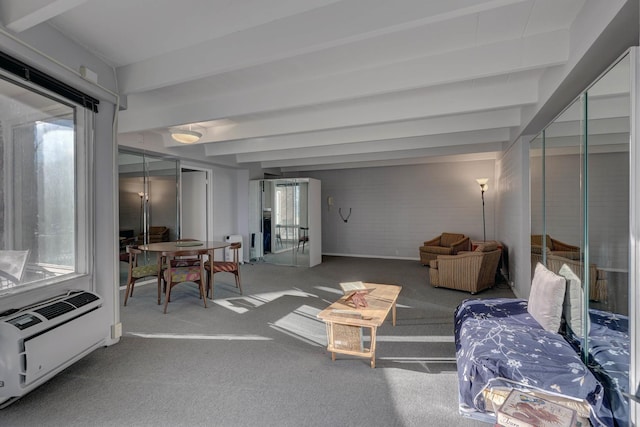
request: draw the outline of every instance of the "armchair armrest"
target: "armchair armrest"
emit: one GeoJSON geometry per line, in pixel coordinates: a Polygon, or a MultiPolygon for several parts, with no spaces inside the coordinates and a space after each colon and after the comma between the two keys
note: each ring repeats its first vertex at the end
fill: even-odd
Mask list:
{"type": "Polygon", "coordinates": [[[451,246],[453,250],[454,255],[455,254],[461,251],[466,251],[470,249],[470,239],[469,237],[465,237],[456,242],[452,245],[451,246]]]}

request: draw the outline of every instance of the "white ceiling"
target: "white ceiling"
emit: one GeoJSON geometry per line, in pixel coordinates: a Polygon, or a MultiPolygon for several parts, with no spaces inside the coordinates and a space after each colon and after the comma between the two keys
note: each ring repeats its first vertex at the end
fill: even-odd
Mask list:
{"type": "Polygon", "coordinates": [[[126,96],[126,108],[119,116],[120,141],[125,145],[142,139],[175,154],[225,165],[291,171],[422,163],[450,158],[492,158],[524,128],[531,109],[544,101],[543,77],[571,61],[576,21],[590,0],[199,0],[0,0],[0,11],[4,26],[16,34],[38,25],[49,24],[105,60],[116,69],[119,91],[126,96]],[[168,128],[188,124],[205,134],[199,143],[187,147],[170,139],[168,128]]]}

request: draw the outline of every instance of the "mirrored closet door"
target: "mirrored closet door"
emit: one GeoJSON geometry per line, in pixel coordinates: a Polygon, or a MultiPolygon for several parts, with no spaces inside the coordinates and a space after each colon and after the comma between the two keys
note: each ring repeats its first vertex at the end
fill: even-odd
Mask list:
{"type": "Polygon", "coordinates": [[[539,261],[556,273],[569,272],[577,276],[582,292],[581,315],[567,321],[561,331],[574,346],[607,390],[608,403],[618,421],[629,420],[630,339],[635,332],[629,321],[630,307],[629,253],[630,229],[630,53],[618,61],[555,119],[530,145],[531,221],[531,250],[532,270],[539,261]]]}

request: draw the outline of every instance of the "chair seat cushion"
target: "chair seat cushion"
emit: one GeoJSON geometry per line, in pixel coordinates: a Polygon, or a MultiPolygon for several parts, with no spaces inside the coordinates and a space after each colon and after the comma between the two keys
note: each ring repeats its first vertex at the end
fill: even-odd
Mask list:
{"type": "Polygon", "coordinates": [[[132,277],[136,278],[140,278],[148,276],[153,276],[158,274],[158,268],[157,264],[149,264],[132,268],[132,277]]]}
{"type": "Polygon", "coordinates": [[[213,266],[213,271],[216,272],[232,272],[237,271],[238,267],[236,263],[232,262],[220,262],[214,261],[213,266]]]}
{"type": "Polygon", "coordinates": [[[176,267],[165,270],[164,276],[166,281],[176,283],[180,282],[193,281],[197,281],[201,279],[200,275],[201,273],[200,266],[189,266],[187,267],[176,267]]]}
{"type": "Polygon", "coordinates": [[[452,250],[450,247],[432,246],[422,246],[421,248],[420,246],[420,251],[425,252],[442,255],[448,255],[452,254],[452,250]]]}

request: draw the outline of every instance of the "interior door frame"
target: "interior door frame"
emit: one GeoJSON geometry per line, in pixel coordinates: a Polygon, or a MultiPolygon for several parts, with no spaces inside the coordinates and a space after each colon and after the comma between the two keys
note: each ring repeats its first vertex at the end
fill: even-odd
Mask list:
{"type": "Polygon", "coordinates": [[[183,203],[183,178],[182,180],[183,169],[186,169],[205,172],[206,176],[205,180],[206,192],[205,196],[206,222],[206,237],[208,241],[214,241],[213,218],[213,169],[183,161],[181,161],[179,167],[180,171],[179,186],[179,201],[180,223],[180,237],[190,237],[188,236],[182,236],[184,212],[185,207],[183,203]]]}

